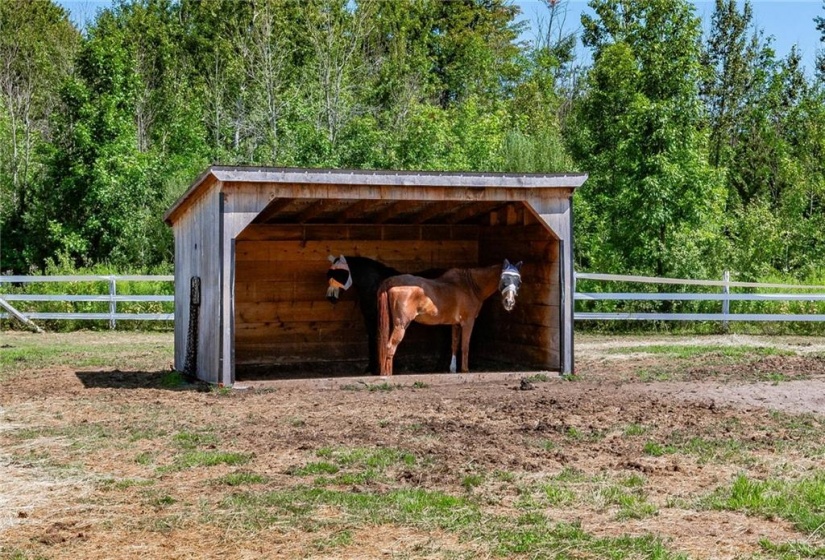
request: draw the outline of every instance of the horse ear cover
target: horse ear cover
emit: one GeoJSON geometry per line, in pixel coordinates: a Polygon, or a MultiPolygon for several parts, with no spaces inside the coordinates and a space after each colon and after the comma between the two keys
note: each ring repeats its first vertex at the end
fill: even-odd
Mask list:
{"type": "Polygon", "coordinates": [[[521,268],[523,264],[523,261],[520,261],[515,265],[516,269],[520,271],[521,268]]]}
{"type": "Polygon", "coordinates": [[[336,258],[332,254],[328,255],[328,260],[332,263],[334,263],[336,258]]]}

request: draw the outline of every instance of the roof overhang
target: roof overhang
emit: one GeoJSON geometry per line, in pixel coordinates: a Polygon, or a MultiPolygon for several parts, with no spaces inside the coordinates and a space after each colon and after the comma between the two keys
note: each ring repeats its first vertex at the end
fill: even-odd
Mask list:
{"type": "Polygon", "coordinates": [[[322,169],[212,166],[202,173],[164,215],[164,219],[170,226],[190,203],[195,200],[216,181],[225,184],[238,183],[367,186],[407,187],[411,190],[433,188],[459,188],[554,189],[572,190],[582,185],[587,178],[587,174],[539,174],[456,172],[322,169]]]}

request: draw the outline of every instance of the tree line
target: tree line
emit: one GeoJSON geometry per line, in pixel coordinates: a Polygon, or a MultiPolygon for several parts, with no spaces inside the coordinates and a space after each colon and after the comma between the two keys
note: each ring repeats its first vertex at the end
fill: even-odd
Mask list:
{"type": "MultiPolygon", "coordinates": [[[[103,264],[124,272],[169,269],[174,245],[161,215],[208,164],[515,172],[587,172],[590,178],[574,197],[577,270],[714,278],[727,268],[750,280],[785,274],[802,279],[820,278],[825,260],[825,55],[806,73],[796,48],[781,58],[754,21],[751,4],[717,0],[708,32],[687,0],[590,0],[593,15],[583,15],[578,36],[564,31],[565,1],[544,0],[544,13],[531,41],[515,5],[507,0],[122,0],[103,10],[81,31],[52,0],[0,1],[0,270],[20,273],[103,264]],[[588,62],[576,57],[578,43],[591,50],[588,62]]],[[[815,26],[825,43],[825,17],[798,24],[815,26]]]]}

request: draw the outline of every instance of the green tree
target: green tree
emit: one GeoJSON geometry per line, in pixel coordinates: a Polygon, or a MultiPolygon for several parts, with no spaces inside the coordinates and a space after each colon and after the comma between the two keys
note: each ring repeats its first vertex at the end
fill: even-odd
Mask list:
{"type": "Polygon", "coordinates": [[[41,147],[47,142],[51,132],[49,117],[58,108],[59,98],[57,85],[71,72],[74,52],[80,41],[80,35],[71,24],[65,10],[46,0],[35,0],[30,2],[14,1],[0,3],[0,238],[3,246],[0,269],[25,270],[26,266],[24,255],[27,242],[36,245],[44,240],[30,237],[24,226],[23,217],[36,202],[33,190],[35,182],[42,180],[43,166],[41,147]]]}
{"type": "Polygon", "coordinates": [[[445,2],[430,0],[428,10],[432,23],[432,29],[428,36],[432,79],[431,86],[434,97],[441,107],[445,108],[475,95],[483,99],[495,99],[508,92],[517,79],[519,72],[518,58],[520,49],[514,44],[523,26],[513,21],[519,9],[505,0],[464,0],[445,2]]]}
{"type": "Polygon", "coordinates": [[[206,162],[198,99],[187,95],[186,73],[177,49],[181,33],[176,5],[164,0],[120,4],[99,14],[76,58],[74,75],[64,81],[61,90],[62,110],[52,118],[56,137],[50,147],[47,178],[38,186],[38,204],[24,216],[29,230],[36,233],[45,243],[30,246],[28,258],[39,266],[57,253],[79,264],[106,262],[128,268],[146,268],[171,258],[171,237],[161,218],[165,209],[180,192],[181,180],[188,181],[206,162]]]}
{"type": "MultiPolygon", "coordinates": [[[[818,52],[816,59],[816,68],[821,80],[825,81],[825,52],[818,52]]],[[[816,28],[820,33],[820,42],[825,43],[825,17],[819,16],[813,20],[816,24],[816,28]]],[[[825,0],[823,0],[823,10],[825,10],[825,0]]]]}
{"type": "Polygon", "coordinates": [[[578,195],[590,217],[583,222],[595,230],[577,232],[583,253],[582,265],[625,272],[655,273],[660,276],[677,274],[702,275],[710,264],[700,256],[716,239],[720,225],[722,194],[720,178],[706,162],[706,139],[701,130],[701,107],[697,85],[702,72],[699,63],[699,22],[688,3],[680,0],[646,0],[639,2],[596,0],[589,2],[597,17],[583,16],[584,44],[594,50],[594,65],[587,78],[588,92],[580,104],[573,128],[580,131],[572,140],[577,164],[590,173],[590,178],[578,195]]]}
{"type": "Polygon", "coordinates": [[[564,31],[562,15],[566,8],[565,3],[551,0],[546,0],[548,15],[539,26],[537,38],[526,50],[523,60],[524,70],[514,90],[510,104],[511,128],[505,135],[502,147],[502,169],[515,172],[560,172],[573,170],[574,165],[565,146],[562,134],[573,100],[577,94],[580,70],[575,64],[576,35],[564,31]]]}
{"type": "Polygon", "coordinates": [[[772,63],[772,52],[762,39],[762,32],[753,30],[753,17],[751,4],[746,1],[740,14],[735,0],[716,0],[710,31],[702,59],[706,69],[702,90],[710,121],[710,163],[716,167],[725,166],[730,161],[731,153],[737,143],[737,124],[758,96],[765,77],[765,71],[772,63]]]}

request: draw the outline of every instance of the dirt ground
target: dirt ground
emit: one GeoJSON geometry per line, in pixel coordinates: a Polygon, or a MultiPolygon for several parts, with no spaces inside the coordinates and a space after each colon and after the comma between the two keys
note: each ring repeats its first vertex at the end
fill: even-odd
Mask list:
{"type": "Polygon", "coordinates": [[[352,492],[380,492],[388,488],[424,488],[461,496],[470,493],[492,514],[515,515],[524,488],[574,470],[590,482],[586,492],[596,492],[601,482],[636,476],[643,478],[645,498],[657,513],[639,518],[617,518],[615,507],[580,493],[572,504],[542,506],[542,513],[552,520],[577,523],[592,536],[655,535],[668,550],[695,558],[767,558],[759,542],[825,544],[822,531],[804,535],[783,519],[698,507],[698,501],[742,473],[753,478],[804,473],[823,466],[825,403],[825,338],[724,337],[582,337],[576,339],[576,380],[563,380],[550,373],[524,382],[526,374],[481,374],[468,383],[458,376],[395,376],[387,386],[378,378],[324,382],[244,382],[242,389],[227,391],[164,387],[169,358],[156,358],[155,366],[133,372],[114,362],[110,367],[51,367],[17,373],[5,381],[0,398],[0,554],[13,558],[492,558],[490,543],[467,539],[455,533],[400,524],[378,527],[352,522],[352,540],[333,548],[317,546],[319,535],[283,520],[251,530],[224,504],[237,490],[214,482],[236,470],[261,475],[260,491],[294,487],[296,467],[313,463],[324,449],[399,449],[421,460],[389,467],[381,480],[350,484],[352,492]],[[163,470],[176,461],[175,433],[208,434],[204,446],[248,454],[253,458],[240,469],[224,464],[203,468],[163,470]],[[646,442],[678,442],[679,433],[714,441],[742,443],[733,456],[645,452],[646,442]],[[644,347],[662,345],[774,348],[782,352],[728,357],[722,352],[683,358],[645,352],[644,347]],[[479,476],[482,483],[467,487],[471,476],[479,476]],[[644,435],[627,435],[637,426],[644,435]],[[801,432],[799,421],[812,429],[801,432]]]}

